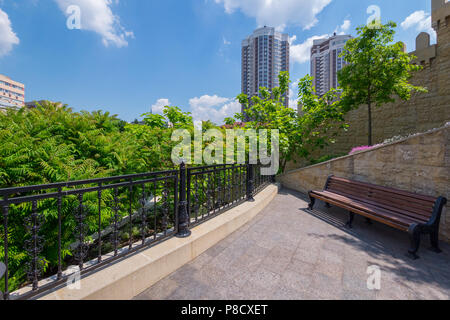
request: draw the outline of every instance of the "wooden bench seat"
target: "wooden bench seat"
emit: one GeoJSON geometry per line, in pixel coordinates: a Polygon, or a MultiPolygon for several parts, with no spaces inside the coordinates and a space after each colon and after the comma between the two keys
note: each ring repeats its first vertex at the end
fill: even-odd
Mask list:
{"type": "Polygon", "coordinates": [[[311,202],[308,209],[312,210],[317,199],[325,202],[327,206],[334,205],[349,211],[350,218],[346,225],[351,228],[355,214],[357,214],[365,217],[370,224],[372,220],[388,225],[392,227],[409,233],[411,241],[411,248],[407,253],[414,259],[418,259],[417,253],[420,246],[420,239],[422,234],[429,234],[431,239],[432,250],[439,253],[439,228],[442,211],[448,200],[443,197],[437,198],[361,182],[330,176],[327,181],[323,191],[310,191],[309,195],[311,202]]]}

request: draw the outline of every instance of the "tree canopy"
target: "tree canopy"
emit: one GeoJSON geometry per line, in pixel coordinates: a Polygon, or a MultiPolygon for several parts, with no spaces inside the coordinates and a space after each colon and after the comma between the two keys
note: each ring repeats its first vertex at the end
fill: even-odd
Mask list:
{"type": "Polygon", "coordinates": [[[368,135],[369,145],[373,145],[372,132],[372,106],[378,106],[395,101],[395,97],[405,100],[410,100],[412,91],[426,92],[425,88],[413,85],[408,82],[412,76],[412,72],[420,70],[422,68],[411,63],[414,57],[405,52],[403,42],[393,43],[396,25],[393,21],[384,25],[376,24],[357,27],[358,37],[348,40],[341,56],[346,62],[345,67],[338,73],[339,85],[342,90],[341,97],[341,104],[345,111],[358,108],[362,105],[367,105],[369,116],[369,130],[368,135]]]}

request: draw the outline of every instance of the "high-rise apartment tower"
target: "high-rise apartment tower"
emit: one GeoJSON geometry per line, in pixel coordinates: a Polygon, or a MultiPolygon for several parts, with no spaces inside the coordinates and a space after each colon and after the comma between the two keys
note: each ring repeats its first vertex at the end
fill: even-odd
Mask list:
{"type": "Polygon", "coordinates": [[[8,77],[0,74],[0,108],[8,108],[12,107],[13,108],[23,107],[25,103],[25,88],[23,84],[18,82],[14,81],[8,77]]]}
{"type": "MultiPolygon", "coordinates": [[[[242,93],[246,94],[249,98],[258,95],[260,87],[265,87],[270,90],[279,86],[279,81],[278,77],[281,71],[289,71],[289,36],[275,31],[275,28],[267,27],[256,29],[253,34],[247,38],[242,43],[242,93]]],[[[289,103],[289,93],[285,94],[285,103],[287,107],[289,103]]]]}
{"type": "Polygon", "coordinates": [[[339,86],[337,72],[342,69],[345,64],[344,59],[339,56],[342,52],[347,41],[352,38],[350,35],[338,35],[334,34],[331,38],[325,39],[314,40],[313,46],[311,50],[311,74],[314,79],[314,85],[318,96],[322,96],[332,88],[335,88],[339,86]]]}

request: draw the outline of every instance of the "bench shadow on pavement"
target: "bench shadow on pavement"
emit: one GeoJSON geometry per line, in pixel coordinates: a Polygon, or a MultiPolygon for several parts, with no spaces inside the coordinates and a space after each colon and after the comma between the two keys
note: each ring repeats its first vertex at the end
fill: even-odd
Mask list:
{"type": "MultiPolygon", "coordinates": [[[[423,237],[419,253],[420,260],[412,260],[407,257],[406,253],[410,245],[408,237],[405,233],[376,222],[369,226],[363,217],[357,215],[352,229],[347,228],[348,212],[340,208],[326,208],[323,202],[317,201],[315,210],[308,210],[307,205],[297,209],[343,232],[337,234],[309,231],[307,236],[332,240],[352,247],[357,251],[363,251],[372,259],[368,261],[369,265],[380,265],[383,270],[395,275],[399,281],[406,280],[419,284],[430,284],[450,292],[450,278],[448,274],[450,267],[450,244],[441,241],[440,245],[443,253],[439,254],[429,251],[430,243],[428,237],[423,237]]],[[[294,197],[309,203],[309,197],[305,194],[284,188],[278,194],[294,197]]]]}

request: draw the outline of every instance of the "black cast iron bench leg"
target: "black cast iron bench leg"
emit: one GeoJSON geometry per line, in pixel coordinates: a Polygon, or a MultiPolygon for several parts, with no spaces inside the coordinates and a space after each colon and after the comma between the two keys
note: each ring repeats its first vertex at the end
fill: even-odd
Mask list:
{"type": "Polygon", "coordinates": [[[347,223],[346,224],[347,227],[351,229],[352,227],[353,229],[353,223],[355,215],[353,212],[349,212],[349,219],[347,223]]]}
{"type": "Polygon", "coordinates": [[[431,246],[430,250],[433,252],[438,253],[442,253],[442,251],[439,246],[439,231],[435,229],[430,234],[431,246]]]}
{"type": "Polygon", "coordinates": [[[310,195],[309,194],[310,202],[308,206],[309,210],[313,210],[315,203],[316,199],[310,195]]]}
{"type": "Polygon", "coordinates": [[[411,247],[408,252],[408,255],[411,259],[416,260],[420,258],[417,254],[417,253],[420,247],[421,237],[421,227],[417,224],[412,224],[408,231],[410,238],[411,243],[411,247]]]}

